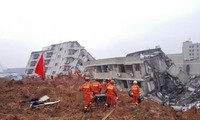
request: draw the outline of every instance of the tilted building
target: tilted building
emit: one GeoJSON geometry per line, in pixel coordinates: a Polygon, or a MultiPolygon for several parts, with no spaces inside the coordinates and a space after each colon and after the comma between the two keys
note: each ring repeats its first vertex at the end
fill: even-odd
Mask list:
{"type": "Polygon", "coordinates": [[[80,45],[77,41],[70,41],[68,42],[67,42],[56,44],[51,45],[43,48],[42,51],[36,51],[32,52],[26,67],[25,74],[25,75],[30,76],[31,76],[35,75],[34,71],[38,61],[42,53],[44,54],[45,66],[46,77],[54,76],[62,73],[63,74],[68,74],[69,70],[71,70],[74,72],[82,71],[84,70],[83,63],[94,59],[85,49],[84,47],[80,45]]]}

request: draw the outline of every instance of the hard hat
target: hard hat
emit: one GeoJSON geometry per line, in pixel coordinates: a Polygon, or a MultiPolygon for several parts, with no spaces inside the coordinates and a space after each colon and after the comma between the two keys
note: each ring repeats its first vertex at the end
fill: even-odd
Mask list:
{"type": "Polygon", "coordinates": [[[94,79],[97,81],[100,79],[98,78],[94,79]]]}
{"type": "Polygon", "coordinates": [[[84,77],[85,81],[89,81],[90,80],[89,77],[85,77],[85,79],[84,77]]]}
{"type": "Polygon", "coordinates": [[[109,83],[112,79],[113,78],[108,78],[109,83]]]}
{"type": "Polygon", "coordinates": [[[111,80],[110,83],[113,84],[114,84],[114,80],[111,80]]]}
{"type": "Polygon", "coordinates": [[[134,81],[133,84],[137,84],[137,81],[134,81]]]}

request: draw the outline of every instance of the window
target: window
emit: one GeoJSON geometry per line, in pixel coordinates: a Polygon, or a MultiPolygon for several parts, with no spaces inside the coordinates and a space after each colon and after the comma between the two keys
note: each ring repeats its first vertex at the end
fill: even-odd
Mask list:
{"type": "Polygon", "coordinates": [[[36,61],[32,61],[30,65],[32,67],[36,65],[36,61]]]}
{"type": "Polygon", "coordinates": [[[39,58],[39,54],[34,54],[33,57],[33,59],[38,59],[39,58]]]}
{"type": "Polygon", "coordinates": [[[55,47],[55,45],[50,46],[52,47],[51,50],[55,50],[56,45],[55,47]]]}
{"type": "Polygon", "coordinates": [[[49,52],[48,54],[47,52],[46,58],[51,58],[53,54],[53,52],[49,52]]]}
{"type": "Polygon", "coordinates": [[[83,57],[85,56],[84,52],[82,51],[81,50],[80,56],[83,57]]]}
{"type": "Polygon", "coordinates": [[[103,65],[103,72],[108,72],[108,66],[107,65],[103,65]]]}
{"type": "Polygon", "coordinates": [[[111,65],[108,66],[108,71],[113,71],[113,66],[111,65]]]}
{"type": "Polygon", "coordinates": [[[127,71],[132,72],[133,72],[133,70],[132,65],[127,65],[125,66],[127,71]]]}
{"type": "Polygon", "coordinates": [[[81,65],[83,65],[83,61],[80,59],[79,58],[77,65],[83,66],[81,65]]]}
{"type": "Polygon", "coordinates": [[[50,60],[45,60],[45,65],[48,65],[50,62],[50,60]]]}
{"type": "Polygon", "coordinates": [[[70,47],[74,47],[74,43],[72,42],[70,46],[70,47]]]}
{"type": "Polygon", "coordinates": [[[124,73],[125,72],[125,68],[124,65],[119,65],[119,72],[123,72],[124,73]]]}
{"type": "Polygon", "coordinates": [[[192,52],[194,52],[194,49],[192,49],[192,52]]]}
{"type": "Polygon", "coordinates": [[[97,73],[101,73],[102,71],[101,66],[98,66],[96,67],[97,73]]]}
{"type": "Polygon", "coordinates": [[[191,50],[188,51],[191,52],[191,50]]]}
{"type": "Polygon", "coordinates": [[[199,51],[199,49],[196,50],[199,51]]]}
{"type": "Polygon", "coordinates": [[[78,50],[70,49],[69,50],[68,56],[69,55],[74,55],[77,51],[78,50]]]}
{"type": "Polygon", "coordinates": [[[60,48],[60,51],[62,51],[62,48],[60,48]]]}
{"type": "Polygon", "coordinates": [[[124,86],[124,88],[128,88],[128,86],[127,81],[123,80],[122,81],[122,82],[124,86]]]}
{"type": "Polygon", "coordinates": [[[28,74],[32,74],[33,73],[33,69],[28,69],[27,75],[28,74]]]}
{"type": "Polygon", "coordinates": [[[60,58],[61,56],[62,55],[58,55],[57,58],[60,58]]]}
{"type": "Polygon", "coordinates": [[[55,66],[59,65],[57,64],[59,63],[55,63],[55,66]]]}
{"type": "Polygon", "coordinates": [[[188,55],[191,56],[191,53],[188,55]]]}
{"type": "Polygon", "coordinates": [[[140,65],[139,64],[135,64],[135,69],[136,71],[140,71],[140,65]]]}
{"type": "Polygon", "coordinates": [[[72,57],[68,57],[66,61],[67,65],[68,64],[74,61],[75,59],[72,57]]]}

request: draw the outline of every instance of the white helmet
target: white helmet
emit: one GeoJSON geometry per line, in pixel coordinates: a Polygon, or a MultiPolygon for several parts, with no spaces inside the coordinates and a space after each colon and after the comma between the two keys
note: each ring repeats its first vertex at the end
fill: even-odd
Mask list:
{"type": "Polygon", "coordinates": [[[137,84],[137,81],[134,81],[133,84],[137,84]]]}

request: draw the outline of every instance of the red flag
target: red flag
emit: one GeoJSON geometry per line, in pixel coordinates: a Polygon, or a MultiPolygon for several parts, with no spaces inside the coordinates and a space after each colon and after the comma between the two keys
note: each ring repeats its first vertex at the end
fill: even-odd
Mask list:
{"type": "Polygon", "coordinates": [[[35,73],[42,77],[44,80],[45,78],[45,66],[44,61],[43,52],[39,60],[35,69],[35,73]]]}

